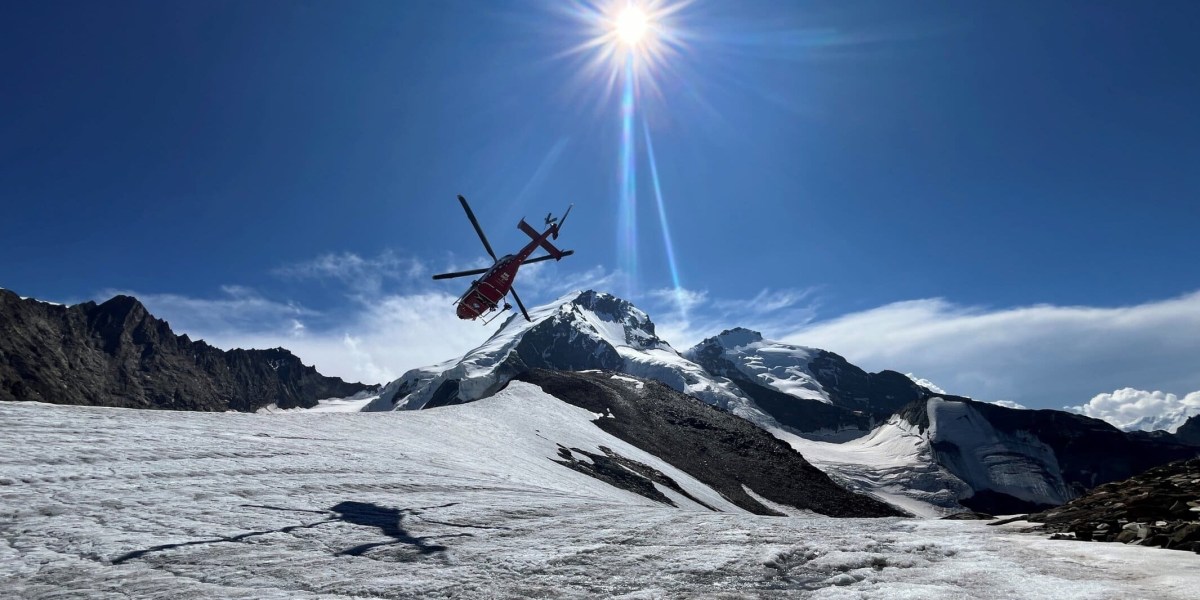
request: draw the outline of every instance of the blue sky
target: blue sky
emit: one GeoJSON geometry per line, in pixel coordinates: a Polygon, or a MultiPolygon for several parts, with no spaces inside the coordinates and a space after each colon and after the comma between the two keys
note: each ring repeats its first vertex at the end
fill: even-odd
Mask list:
{"type": "Polygon", "coordinates": [[[758,326],[770,337],[828,347],[870,368],[912,370],[955,392],[1038,405],[1075,404],[1125,386],[1184,394],[1200,388],[1200,335],[1177,333],[1200,323],[1200,261],[1196,260],[1200,163],[1199,5],[1191,2],[696,2],[648,5],[671,12],[656,25],[665,51],[638,72],[631,145],[622,142],[621,79],[584,44],[596,34],[583,16],[607,2],[31,2],[7,5],[0,23],[0,240],[0,285],[30,296],[68,302],[133,291],[178,328],[225,345],[288,345],[322,369],[355,378],[384,378],[465,351],[487,335],[479,326],[438,320],[462,285],[426,281],[434,271],[477,264],[483,252],[453,198],[466,194],[498,249],[523,243],[515,221],[576,205],[561,242],[578,255],[521,277],[526,303],[548,302],[574,284],[602,286],[645,307],[679,347],[733,325],[758,326]],[[677,267],[672,275],[650,169],[648,130],[677,267]],[[631,153],[636,205],[622,194],[622,149],[631,153]],[[1154,326],[1113,329],[1120,311],[1153,315],[1154,326]],[[982,333],[960,324],[1014,315],[1024,320],[982,333]],[[988,340],[975,364],[963,364],[961,344],[988,340]],[[911,315],[922,308],[922,331],[878,316],[911,315]],[[1071,385],[1039,392],[1065,368],[1071,385]],[[1038,323],[1035,306],[1052,312],[1054,327],[1038,323]],[[1092,317],[1096,329],[1055,329],[1092,317]],[[989,364],[994,353],[1034,358],[989,364]],[[954,348],[939,359],[927,344],[954,348]],[[1023,379],[1046,363],[1051,374],[1023,379]]]}

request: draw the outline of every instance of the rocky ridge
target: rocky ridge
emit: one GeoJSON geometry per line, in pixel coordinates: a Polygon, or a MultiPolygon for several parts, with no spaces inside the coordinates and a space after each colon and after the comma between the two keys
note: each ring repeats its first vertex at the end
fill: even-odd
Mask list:
{"type": "Polygon", "coordinates": [[[66,306],[22,298],[11,291],[0,289],[0,400],[157,409],[251,412],[272,404],[282,409],[314,407],[320,399],[351,396],[374,387],[322,375],[285,349],[223,351],[200,340],[193,341],[186,335],[175,335],[167,322],[154,317],[135,297],[120,295],[100,304],[89,302],[66,306]]]}
{"type": "Polygon", "coordinates": [[[1200,459],[1190,459],[1153,468],[1126,480],[1104,484],[1060,507],[1028,516],[1028,520],[1043,524],[1044,530],[1055,533],[1056,539],[1071,539],[1116,542],[1200,552],[1200,459]]]}

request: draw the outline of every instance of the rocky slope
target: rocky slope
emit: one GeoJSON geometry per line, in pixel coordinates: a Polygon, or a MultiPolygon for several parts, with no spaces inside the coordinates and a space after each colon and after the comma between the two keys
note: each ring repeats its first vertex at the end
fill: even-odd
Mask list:
{"type": "Polygon", "coordinates": [[[119,295],[101,304],[89,302],[67,307],[24,298],[0,288],[0,400],[35,401],[64,404],[207,411],[253,411],[271,404],[283,409],[315,406],[319,399],[350,396],[372,387],[321,375],[312,367],[303,365],[298,358],[285,349],[224,351],[172,332],[168,323],[152,316],[136,298],[119,295]]]}
{"type": "MultiPolygon", "coordinates": [[[[660,383],[603,371],[565,372],[536,369],[517,375],[516,380],[534,384],[550,395],[596,414],[596,427],[655,456],[704,483],[741,508],[757,514],[780,515],[796,508],[837,517],[873,517],[901,515],[896,509],[873,498],[845,490],[782,441],[750,423],[660,383]]],[[[599,478],[598,470],[623,474],[627,480],[637,475],[649,476],[656,483],[670,485],[635,465],[622,464],[613,469],[605,464],[612,458],[562,447],[560,452],[568,466],[578,466],[575,454],[585,457],[583,471],[599,478]]],[[[651,487],[648,480],[641,487],[651,487]]]]}
{"type": "Polygon", "coordinates": [[[1126,480],[1104,484],[1063,506],[1027,517],[1031,521],[1043,523],[1047,531],[1070,534],[1074,539],[1119,542],[1200,552],[1200,458],[1156,467],[1126,480]]]}

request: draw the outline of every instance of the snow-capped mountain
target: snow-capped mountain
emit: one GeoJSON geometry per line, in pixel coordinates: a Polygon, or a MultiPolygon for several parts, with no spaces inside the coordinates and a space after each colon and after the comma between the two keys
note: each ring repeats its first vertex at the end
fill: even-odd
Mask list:
{"type": "Polygon", "coordinates": [[[966,508],[999,514],[1017,512],[1062,504],[1103,483],[1124,479],[1154,466],[1197,455],[1197,450],[1169,441],[1124,432],[1103,421],[1061,411],[1012,409],[945,394],[911,403],[866,437],[839,445],[804,439],[781,431],[773,432],[850,489],[870,492],[914,513],[930,516],[966,508]]]}
{"type": "Polygon", "coordinates": [[[1147,415],[1135,421],[1119,426],[1123,431],[1164,431],[1174,434],[1190,419],[1194,417],[1200,417],[1200,407],[1186,406],[1170,408],[1159,414],[1147,415]]]}
{"type": "Polygon", "coordinates": [[[366,410],[418,409],[472,401],[489,396],[520,372],[535,368],[555,370],[608,370],[653,379],[768,428],[779,428],[822,439],[849,439],[863,435],[901,406],[931,393],[897,372],[866,373],[834,353],[764,340],[760,334],[744,329],[729,330],[681,354],[657,335],[651,317],[627,301],[605,293],[587,291],[568,294],[554,302],[531,310],[529,323],[514,315],[485,343],[459,359],[412,370],[385,387],[381,397],[366,410]]]}
{"type": "Polygon", "coordinates": [[[658,337],[650,317],[630,303],[609,294],[589,291],[570,294],[530,312],[532,323],[512,317],[484,344],[457,360],[411,371],[388,385],[367,410],[419,409],[469,402],[491,396],[517,377],[532,370],[567,371],[601,370],[659,382],[744,418],[784,440],[845,487],[866,492],[914,514],[932,516],[972,509],[1003,513],[1061,504],[1090,488],[1166,462],[1195,455],[1195,451],[1166,439],[1125,433],[1101,421],[1066,412],[1013,409],[932,392],[898,372],[867,373],[832,352],[774,342],[748,329],[731,329],[706,340],[682,354],[658,337]]]}
{"type": "Polygon", "coordinates": [[[683,353],[711,374],[728,378],[763,410],[784,426],[808,436],[843,440],[861,436],[908,403],[931,395],[930,391],[918,385],[905,375],[892,371],[869,374],[836,354],[825,350],[792,345],[764,339],[759,332],[737,327],[706,340],[683,353]]]}
{"type": "Polygon", "coordinates": [[[809,368],[810,363],[820,350],[764,340],[760,333],[744,328],[734,328],[707,339],[684,353],[688,357],[704,365],[711,371],[725,371],[752,379],[757,383],[798,398],[831,403],[829,393],[823,388],[809,368]]]}
{"type": "Polygon", "coordinates": [[[530,323],[514,315],[485,343],[459,359],[410,371],[386,386],[378,401],[368,406],[367,410],[417,409],[472,401],[488,396],[501,388],[518,373],[535,368],[569,371],[596,369],[615,371],[660,381],[678,391],[686,393],[760,424],[775,424],[769,415],[763,412],[729,379],[710,375],[699,365],[685,358],[658,336],[648,315],[625,300],[604,293],[586,291],[570,293],[555,302],[530,310],[530,323]]]}

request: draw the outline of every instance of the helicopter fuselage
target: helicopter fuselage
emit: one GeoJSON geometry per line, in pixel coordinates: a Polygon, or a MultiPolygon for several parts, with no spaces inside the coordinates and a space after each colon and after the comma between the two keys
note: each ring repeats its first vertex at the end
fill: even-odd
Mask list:
{"type": "Polygon", "coordinates": [[[477,280],[471,286],[459,299],[456,311],[458,318],[466,320],[472,320],[488,314],[497,309],[511,288],[521,264],[557,230],[552,226],[534,238],[516,254],[506,255],[497,260],[495,264],[477,280]]]}

